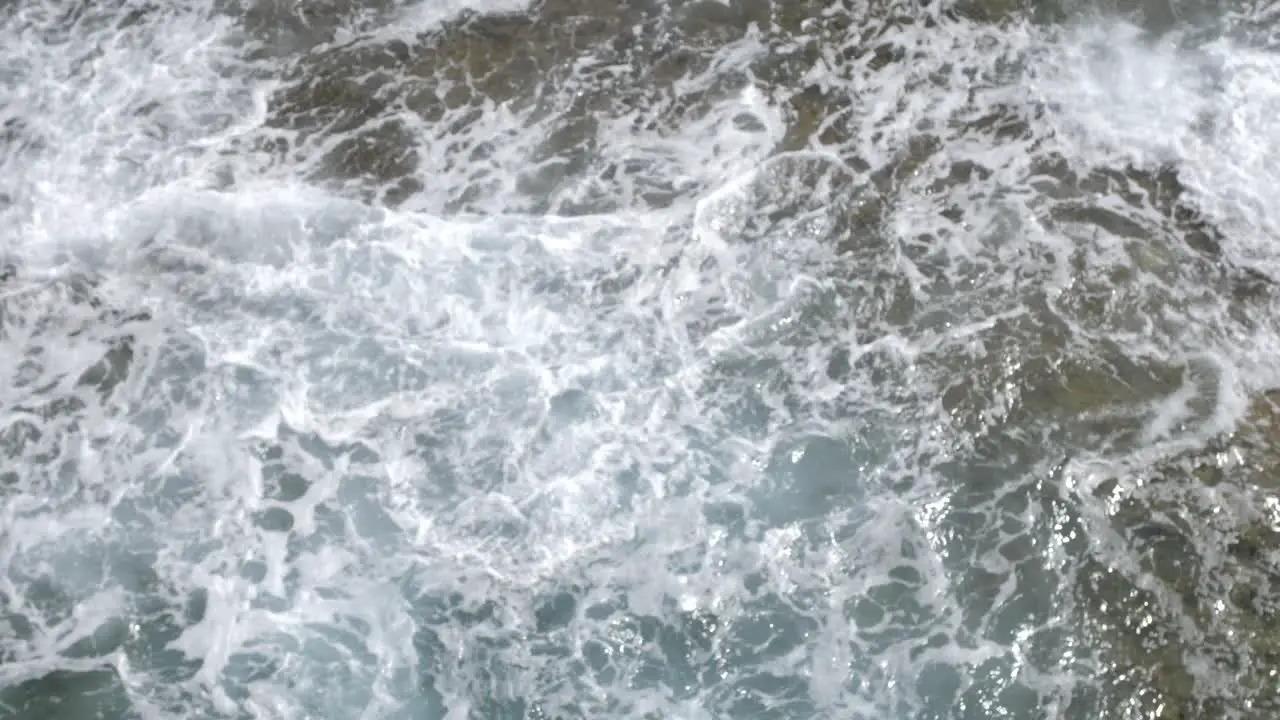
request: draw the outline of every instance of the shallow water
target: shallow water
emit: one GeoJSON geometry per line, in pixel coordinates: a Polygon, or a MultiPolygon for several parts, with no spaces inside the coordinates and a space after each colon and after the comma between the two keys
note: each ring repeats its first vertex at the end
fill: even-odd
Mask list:
{"type": "Polygon", "coordinates": [[[1280,106],[1280,69],[1266,3],[768,2],[298,2],[219,0],[85,3],[17,0],[0,14],[0,349],[0,717],[27,718],[1261,718],[1280,712],[1280,503],[1275,478],[1275,231],[1274,107],[1280,106]]]}

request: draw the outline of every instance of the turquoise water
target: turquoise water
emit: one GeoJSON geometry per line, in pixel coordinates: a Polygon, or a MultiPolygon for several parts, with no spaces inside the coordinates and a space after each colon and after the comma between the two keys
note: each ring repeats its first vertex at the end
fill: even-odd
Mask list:
{"type": "Polygon", "coordinates": [[[1045,6],[804,2],[445,4],[39,2],[24,0],[0,8],[0,254],[12,267],[0,284],[0,718],[1089,718],[1266,717],[1277,710],[1274,585],[1280,523],[1266,394],[1274,385],[1271,119],[1280,77],[1264,5],[1045,6]]]}

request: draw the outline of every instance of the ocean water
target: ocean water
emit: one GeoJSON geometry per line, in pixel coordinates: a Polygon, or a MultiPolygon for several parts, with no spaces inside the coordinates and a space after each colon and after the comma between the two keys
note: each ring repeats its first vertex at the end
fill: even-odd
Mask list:
{"type": "Polygon", "coordinates": [[[1265,718],[1280,716],[1280,327],[1277,318],[1280,71],[1275,4],[1264,1],[772,0],[377,0],[3,0],[0,19],[0,719],[363,720],[1265,718]]]}

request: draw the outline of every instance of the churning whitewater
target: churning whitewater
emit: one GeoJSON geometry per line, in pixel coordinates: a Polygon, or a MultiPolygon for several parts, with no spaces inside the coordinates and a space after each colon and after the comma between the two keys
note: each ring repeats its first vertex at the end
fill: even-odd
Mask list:
{"type": "Polygon", "coordinates": [[[714,720],[718,719],[1274,718],[1280,709],[1280,318],[1274,281],[1280,280],[1278,4],[1240,0],[1049,1],[983,0],[479,0],[442,3],[411,0],[7,0],[0,15],[0,719],[714,720]]]}

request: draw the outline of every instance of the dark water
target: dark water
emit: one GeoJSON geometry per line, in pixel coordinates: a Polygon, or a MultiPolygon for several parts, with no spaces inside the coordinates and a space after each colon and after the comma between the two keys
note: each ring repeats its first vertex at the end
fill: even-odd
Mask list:
{"type": "Polygon", "coordinates": [[[1269,718],[1280,715],[1280,500],[1277,484],[1274,163],[1280,72],[1267,3],[759,2],[346,3],[342,2],[21,2],[0,6],[0,251],[10,264],[0,288],[0,718],[1269,718]]]}

